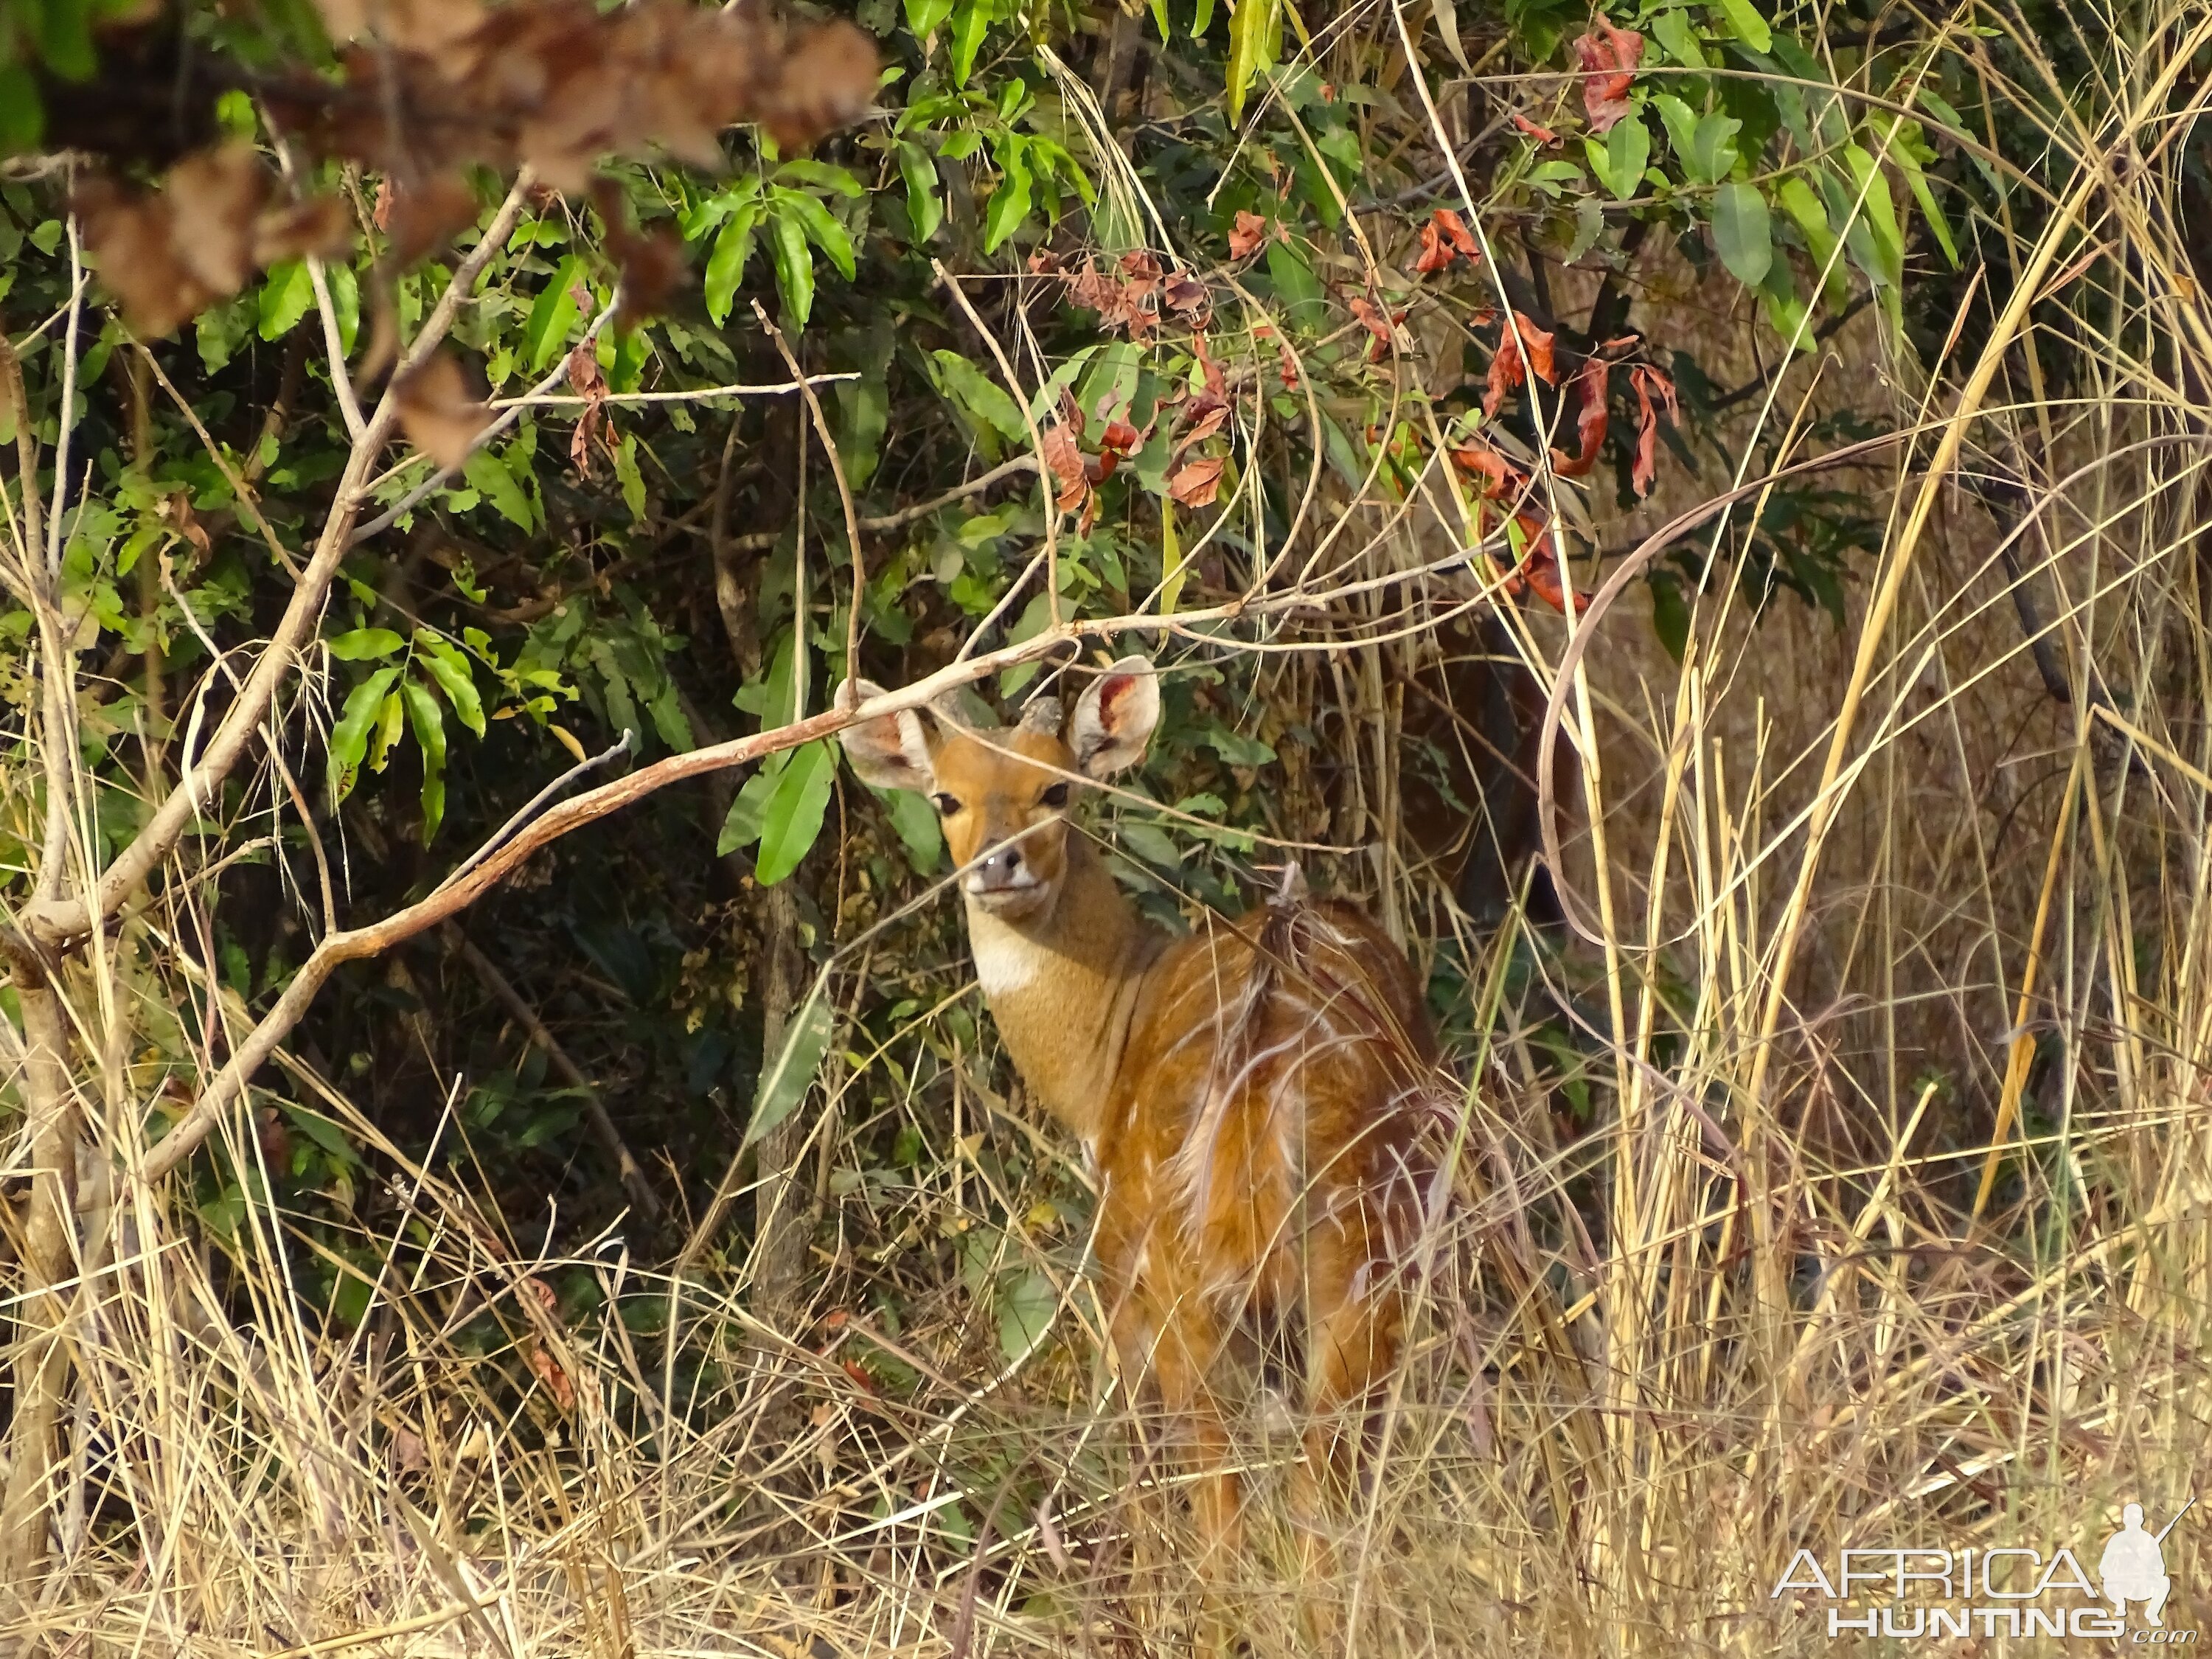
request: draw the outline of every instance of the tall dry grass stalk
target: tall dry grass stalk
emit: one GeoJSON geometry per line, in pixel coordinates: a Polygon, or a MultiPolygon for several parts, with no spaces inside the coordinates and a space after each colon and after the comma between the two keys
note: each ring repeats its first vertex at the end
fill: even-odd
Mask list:
{"type": "MultiPolygon", "coordinates": [[[[1298,1585],[1279,1492],[1297,1439],[1264,1389],[1246,1420],[1256,1540],[1241,1605],[1255,1654],[1299,1652],[1298,1595],[1340,1601],[1350,1652],[1832,1652],[1820,1603],[1772,1589],[1799,1548],[2099,1545],[2130,1498],[2163,1516],[2212,1483],[2212,1394],[2203,1355],[2212,1293],[2212,871],[2206,868],[2212,661],[2203,583],[2212,315],[2193,280],[2183,163],[2201,156],[2212,19],[2154,6],[2090,55],[2116,78],[2061,89],[1992,84],[1992,98],[2048,122],[2031,233],[1986,246],[1995,327],[1954,338],[1933,371],[1887,360],[1902,443],[1853,475],[1893,509],[1842,633],[1783,609],[1758,620],[1724,580],[1702,598],[1679,666],[1609,600],[1569,639],[1521,630],[1581,760],[1564,887],[1587,938],[1539,939],[1520,919],[1467,947],[1465,1205],[1442,1235],[1371,1484],[1340,1516],[1340,1582],[1298,1585]]],[[[801,1156],[827,1203],[805,1311],[774,1328],[754,1316],[748,1262],[703,1250],[671,1275],[612,1239],[557,1259],[532,1251],[294,1060],[284,1085],[398,1170],[399,1227],[362,1240],[364,1318],[342,1329],[310,1318],[290,1286],[305,1235],[252,1204],[223,1250],[128,1170],[82,1172],[87,1249],[64,1285],[69,1467],[26,1489],[62,1492],[55,1571],[9,1635],[66,1654],[1042,1654],[1174,1648],[1195,1603],[1164,1465],[1140,1461],[1066,1211],[1085,1177],[968,1055],[953,1063],[958,1155],[924,1176],[842,1167],[842,1113],[878,1090],[899,1045],[833,1066],[801,1156]],[[1047,1290],[1011,1340],[980,1288],[1013,1276],[1047,1290]],[[900,1249],[950,1239],[967,1279],[915,1278],[900,1249]],[[901,1330],[867,1312],[872,1289],[906,1274],[901,1330]]],[[[141,914],[70,982],[61,1014],[105,1054],[100,1145],[137,1145],[119,1000],[181,1000],[147,963],[199,924],[182,904],[141,914]]],[[[1348,702],[1337,756],[1371,804],[1398,799],[1386,684],[1419,641],[1271,665],[1261,684],[1300,717],[1348,702]]],[[[1863,393],[1870,331],[1800,362],[1750,420],[1796,461],[1808,415],[1863,393]]],[[[2191,1520],[2166,1540],[2177,1628],[2212,1604],[2212,1562],[2191,1520]]],[[[1403,921],[1434,914],[1401,851],[1347,871],[1403,921]]],[[[1344,502],[1379,528],[1348,558],[1376,570],[1427,561],[1401,515],[1344,502]]],[[[931,969],[909,1030],[946,1017],[965,975],[931,969]]],[[[233,1159],[263,1155],[244,1114],[227,1131],[233,1159]]],[[[2021,33],[2012,14],[1978,9],[1955,20],[2021,33]]]]}

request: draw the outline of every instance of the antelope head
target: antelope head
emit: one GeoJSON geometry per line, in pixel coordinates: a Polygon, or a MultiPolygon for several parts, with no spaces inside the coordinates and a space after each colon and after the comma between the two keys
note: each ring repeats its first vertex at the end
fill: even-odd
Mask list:
{"type": "MultiPolygon", "coordinates": [[[[848,727],[841,740],[858,776],[874,787],[911,790],[928,795],[938,811],[969,904],[1015,926],[1040,922],[1053,913],[1068,868],[1068,812],[1082,780],[1103,780],[1141,759],[1160,714],[1159,693],[1152,665],[1141,655],[1119,659],[1085,690],[1067,717],[1057,698],[1033,698],[1014,727],[972,730],[933,710],[910,709],[848,727]]],[[[883,695],[879,688],[863,681],[858,689],[864,698],[883,695]]]]}

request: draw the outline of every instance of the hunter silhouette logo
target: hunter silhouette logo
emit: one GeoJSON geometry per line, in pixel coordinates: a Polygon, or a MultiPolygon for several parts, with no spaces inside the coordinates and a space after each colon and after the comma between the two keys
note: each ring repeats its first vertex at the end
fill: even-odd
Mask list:
{"type": "Polygon", "coordinates": [[[2199,1631],[2166,1628],[2163,1614],[2175,1584],[2166,1569],[2164,1541],[2197,1501],[2192,1496],[2155,1534],[2145,1526],[2143,1505],[2130,1502],[2095,1559],[2094,1578],[2085,1559],[2064,1546],[2051,1549],[2018,1546],[1844,1547],[1829,1562],[1801,1547],[1770,1594],[1772,1600],[1791,1594],[1821,1604],[1829,1638],[1851,1633],[1890,1638],[2063,1638],[2150,1645],[2195,1645],[2199,1631]],[[2141,1613],[2141,1622],[2130,1625],[2130,1606],[2141,1613]]]}
{"type": "Polygon", "coordinates": [[[2196,1501],[2194,1496],[2155,1536],[2144,1529],[2142,1506],[2130,1502],[2124,1510],[2123,1528],[2107,1541],[2100,1560],[2099,1571],[2106,1599],[2112,1603],[2116,1616],[2125,1618],[2129,1601],[2142,1601],[2144,1615],[2151,1626],[2162,1627],[2162,1610],[2172,1589],[2172,1580],[2166,1573],[2161,1547],[2165,1538],[2196,1501]]]}

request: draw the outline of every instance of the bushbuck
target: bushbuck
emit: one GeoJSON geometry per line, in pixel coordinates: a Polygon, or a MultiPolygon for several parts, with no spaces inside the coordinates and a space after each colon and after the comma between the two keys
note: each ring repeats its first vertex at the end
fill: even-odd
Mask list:
{"type": "Polygon", "coordinates": [[[1293,1511],[1306,1515],[1351,1474],[1372,1400],[1399,1352],[1411,1256],[1432,1198],[1429,1127],[1456,1107],[1461,1092],[1442,1077],[1419,981],[1403,952],[1354,907],[1288,895],[1234,924],[1212,916],[1190,936],[1175,939],[1142,919],[1069,813],[1080,790],[1139,761],[1160,714],[1158,683],[1146,659],[1126,656],[1093,680],[1064,719],[1057,700],[1033,699],[1016,726],[971,729],[938,712],[904,712],[849,727],[842,743],[864,781],[931,796],[957,866],[976,977],[1029,1093],[1088,1150],[1099,1180],[1096,1252],[1123,1377],[1133,1389],[1149,1382],[1196,1470],[1193,1505],[1209,1577],[1240,1547],[1240,1486],[1232,1464],[1221,1362],[1256,1329],[1302,1332],[1306,1457],[1293,1473],[1293,1511]]]}

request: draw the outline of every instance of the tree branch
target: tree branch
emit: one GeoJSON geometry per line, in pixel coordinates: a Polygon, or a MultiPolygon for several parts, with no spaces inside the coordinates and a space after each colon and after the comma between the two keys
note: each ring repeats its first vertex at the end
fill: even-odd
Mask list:
{"type": "Polygon", "coordinates": [[[195,765],[185,757],[179,782],[86,894],[73,897],[46,896],[25,908],[18,924],[33,943],[55,949],[72,947],[106,921],[167,857],[235,768],[319,622],[329,586],[353,543],[352,528],[367,495],[370,469],[395,428],[398,412],[393,389],[405,373],[427,359],[449,330],[467,291],[507,236],[520,212],[529,174],[525,170],[476,248],[463,260],[350,451],[316,547],[265,649],[195,765]]]}

